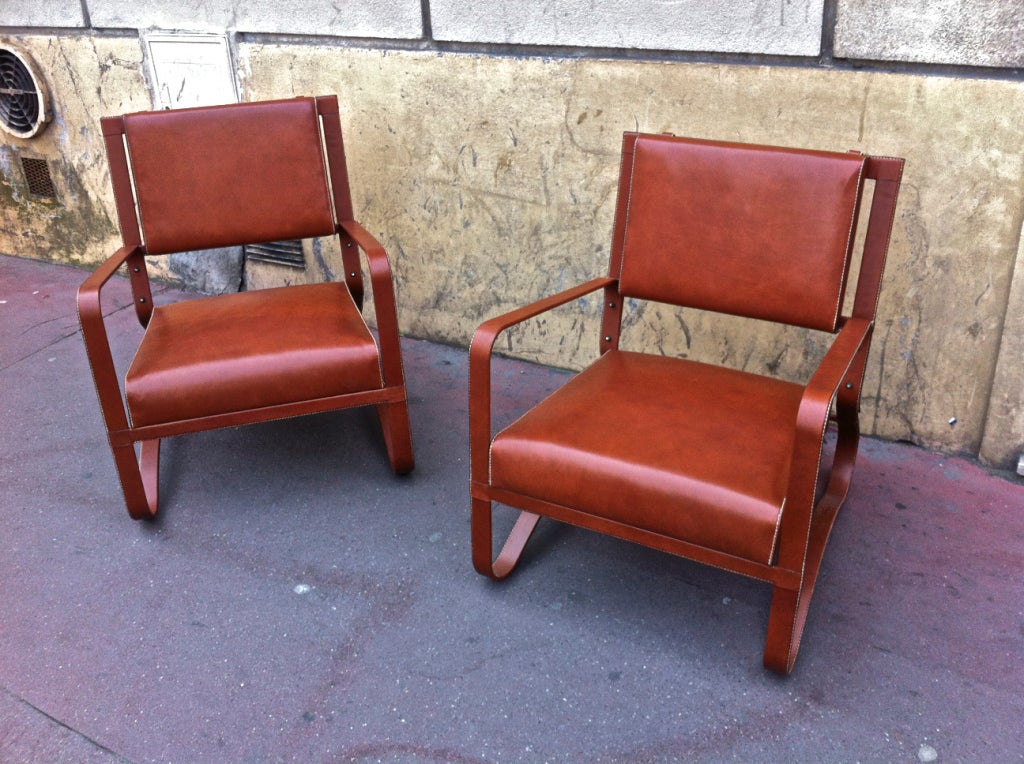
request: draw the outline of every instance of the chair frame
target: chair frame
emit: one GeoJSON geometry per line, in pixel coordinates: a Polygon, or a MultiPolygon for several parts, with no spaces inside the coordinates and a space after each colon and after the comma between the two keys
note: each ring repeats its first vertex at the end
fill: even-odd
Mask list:
{"type": "MultiPolygon", "coordinates": [[[[798,467],[791,470],[775,560],[764,564],[524,495],[492,487],[489,483],[489,452],[491,440],[491,359],[496,338],[508,328],[597,291],[604,291],[599,353],[619,348],[623,299],[615,276],[597,278],[482,323],[471,342],[469,366],[472,533],[472,556],[475,569],[484,576],[501,580],[511,573],[542,516],[637,543],[773,584],[773,591],[763,662],[766,668],[789,675],[797,655],[809,605],[831,528],[848,492],[858,448],[860,396],[904,161],[900,158],[866,156],[863,176],[875,182],[853,306],[849,316],[841,316],[833,343],[806,386],[797,415],[793,462],[798,467]],[[492,501],[522,510],[497,557],[493,557],[492,501]],[[818,488],[819,468],[824,454],[823,441],[834,400],[838,435],[829,477],[823,492],[818,488]]],[[[628,199],[621,191],[628,182],[637,132],[625,134],[609,274],[619,274],[628,199]]]]}
{"type": "Polygon", "coordinates": [[[114,363],[101,306],[101,290],[123,265],[127,270],[138,323],[146,329],[155,308],[146,263],[147,250],[142,237],[125,142],[125,126],[122,116],[101,119],[123,242],[123,246],[81,284],[77,299],[80,323],[112,453],[129,514],[134,519],[148,519],[157,515],[160,438],[365,405],[375,405],[383,428],[385,444],[393,470],[400,475],[413,469],[414,464],[392,274],[387,254],[375,237],[354,220],[336,95],[313,98],[318,113],[331,190],[335,224],[345,269],[345,282],[358,309],[362,311],[364,288],[359,251],[366,257],[377,323],[378,345],[384,383],[382,388],[146,426],[132,427],[114,363]],[[141,443],[137,456],[134,444],[141,443]]]}

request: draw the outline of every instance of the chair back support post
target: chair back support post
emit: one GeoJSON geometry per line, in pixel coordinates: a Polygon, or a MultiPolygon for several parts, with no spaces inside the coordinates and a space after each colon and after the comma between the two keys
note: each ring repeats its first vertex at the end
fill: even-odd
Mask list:
{"type": "Polygon", "coordinates": [[[623,297],[618,286],[618,276],[621,271],[629,201],[629,196],[627,190],[632,173],[635,145],[639,134],[626,132],[623,136],[616,207],[609,264],[609,277],[616,280],[605,288],[599,349],[601,355],[610,350],[618,349],[621,333],[621,324],[623,313],[623,297]]]}
{"type": "Polygon", "coordinates": [[[136,315],[141,326],[147,327],[151,318],[154,307],[151,286],[144,254],[141,249],[137,249],[126,259],[126,266],[128,273],[136,315]]]}
{"type": "Polygon", "coordinates": [[[599,340],[599,351],[601,355],[611,350],[618,349],[621,335],[621,324],[623,312],[623,298],[619,290],[617,280],[603,290],[602,322],[599,340]]]}
{"type": "Polygon", "coordinates": [[[153,309],[152,294],[145,260],[135,196],[127,159],[124,137],[124,121],[122,117],[110,117],[100,120],[106,147],[120,230],[124,246],[137,248],[126,261],[136,315],[143,328],[148,325],[153,309]]]}
{"type": "Polygon", "coordinates": [[[107,117],[101,119],[112,183],[122,238],[125,246],[140,246],[142,241],[131,177],[129,169],[124,138],[125,133],[123,117],[107,117]]]}
{"type": "Polygon", "coordinates": [[[865,176],[874,180],[874,188],[854,304],[853,315],[871,320],[875,319],[882,278],[895,217],[895,211],[904,165],[902,158],[872,156],[867,158],[865,176]]]}
{"type": "Polygon", "coordinates": [[[867,228],[861,252],[861,260],[851,316],[871,321],[872,326],[864,343],[854,360],[837,394],[837,411],[852,411],[853,425],[859,429],[857,418],[859,412],[864,380],[876,316],[883,274],[889,246],[904,163],[902,158],[867,156],[865,168],[865,177],[872,180],[874,184],[867,228]]]}
{"type": "Polygon", "coordinates": [[[316,106],[322,125],[324,144],[328,161],[328,169],[336,218],[341,221],[353,221],[353,209],[340,121],[340,113],[337,95],[316,97],[316,106]]]}
{"type": "MultiPolygon", "coordinates": [[[[353,221],[354,215],[341,127],[339,107],[337,96],[320,96],[316,100],[317,111],[321,122],[333,203],[336,220],[346,222],[353,221]]],[[[338,234],[342,257],[345,281],[358,307],[362,309],[364,294],[364,288],[358,248],[354,240],[338,225],[336,229],[338,234]]]]}

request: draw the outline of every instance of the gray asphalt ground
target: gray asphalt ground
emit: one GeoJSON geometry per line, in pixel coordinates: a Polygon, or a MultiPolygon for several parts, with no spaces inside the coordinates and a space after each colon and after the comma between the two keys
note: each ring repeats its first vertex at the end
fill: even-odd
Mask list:
{"type": "MultiPolygon", "coordinates": [[[[409,339],[404,342],[418,468],[404,479],[390,473],[373,411],[357,410],[170,439],[163,449],[161,516],[154,522],[133,522],[123,507],[75,315],[74,292],[86,273],[73,267],[0,256],[0,762],[919,762],[1019,762],[1024,754],[1024,480],[903,444],[865,439],[851,495],[832,535],[795,672],[787,679],[765,672],[760,663],[770,595],[766,585],[553,522],[542,523],[517,574],[497,585],[475,574],[470,564],[466,350],[409,339]]],[[[501,414],[561,383],[564,373],[502,359],[495,374],[501,414]]],[[[122,364],[138,331],[123,287],[106,306],[122,364]]]]}

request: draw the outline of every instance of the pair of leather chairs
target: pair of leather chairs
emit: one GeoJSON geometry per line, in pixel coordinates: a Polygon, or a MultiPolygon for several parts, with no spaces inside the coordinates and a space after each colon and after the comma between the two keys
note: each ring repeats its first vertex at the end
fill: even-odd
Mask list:
{"type": "MultiPolygon", "coordinates": [[[[848,489],[857,448],[859,401],[903,160],[629,133],[625,134],[608,275],[482,324],[470,345],[470,433],[473,566],[493,579],[508,576],[542,515],[770,582],[774,587],[763,663],[781,674],[791,671],[827,537],[848,489]],[[820,365],[807,384],[619,347],[625,300],[648,300],[816,329],[836,336],[820,365]],[[490,364],[496,336],[513,325],[592,293],[601,293],[603,311],[598,360],[498,435],[491,433],[490,364]],[[507,540],[494,560],[491,511],[493,501],[522,510],[507,540]],[[832,466],[820,480],[826,427],[833,409],[838,431],[832,466]],[[854,298],[848,315],[842,311],[856,240],[861,243],[854,298]],[[867,226],[857,225],[868,180],[874,181],[867,226]]],[[[386,253],[377,240],[354,220],[336,96],[124,115],[102,120],[123,244],[78,290],[79,318],[128,512],[137,519],[156,515],[160,438],[353,406],[375,405],[393,471],[404,474],[414,467],[392,275],[386,253]],[[155,307],[145,257],[261,242],[337,235],[345,268],[345,280],[200,298],[155,307]],[[100,300],[102,286],[125,265],[138,319],[146,330],[121,388],[112,358],[100,300]],[[376,339],[363,319],[363,252],[376,311],[376,339]]]]}

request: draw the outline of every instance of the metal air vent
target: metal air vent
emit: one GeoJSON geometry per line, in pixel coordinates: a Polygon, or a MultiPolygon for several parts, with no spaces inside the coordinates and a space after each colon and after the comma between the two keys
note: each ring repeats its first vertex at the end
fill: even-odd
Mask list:
{"type": "Polygon", "coordinates": [[[44,82],[29,59],[23,54],[10,48],[0,47],[0,128],[19,138],[30,138],[42,131],[51,119],[49,95],[44,82]]]}
{"type": "Polygon", "coordinates": [[[21,162],[24,175],[29,192],[32,196],[47,199],[56,199],[57,195],[46,159],[22,157],[21,162]]]}
{"type": "Polygon", "coordinates": [[[305,268],[305,264],[301,240],[287,240],[257,244],[248,244],[244,246],[246,258],[259,261],[296,268],[305,268]]]}

